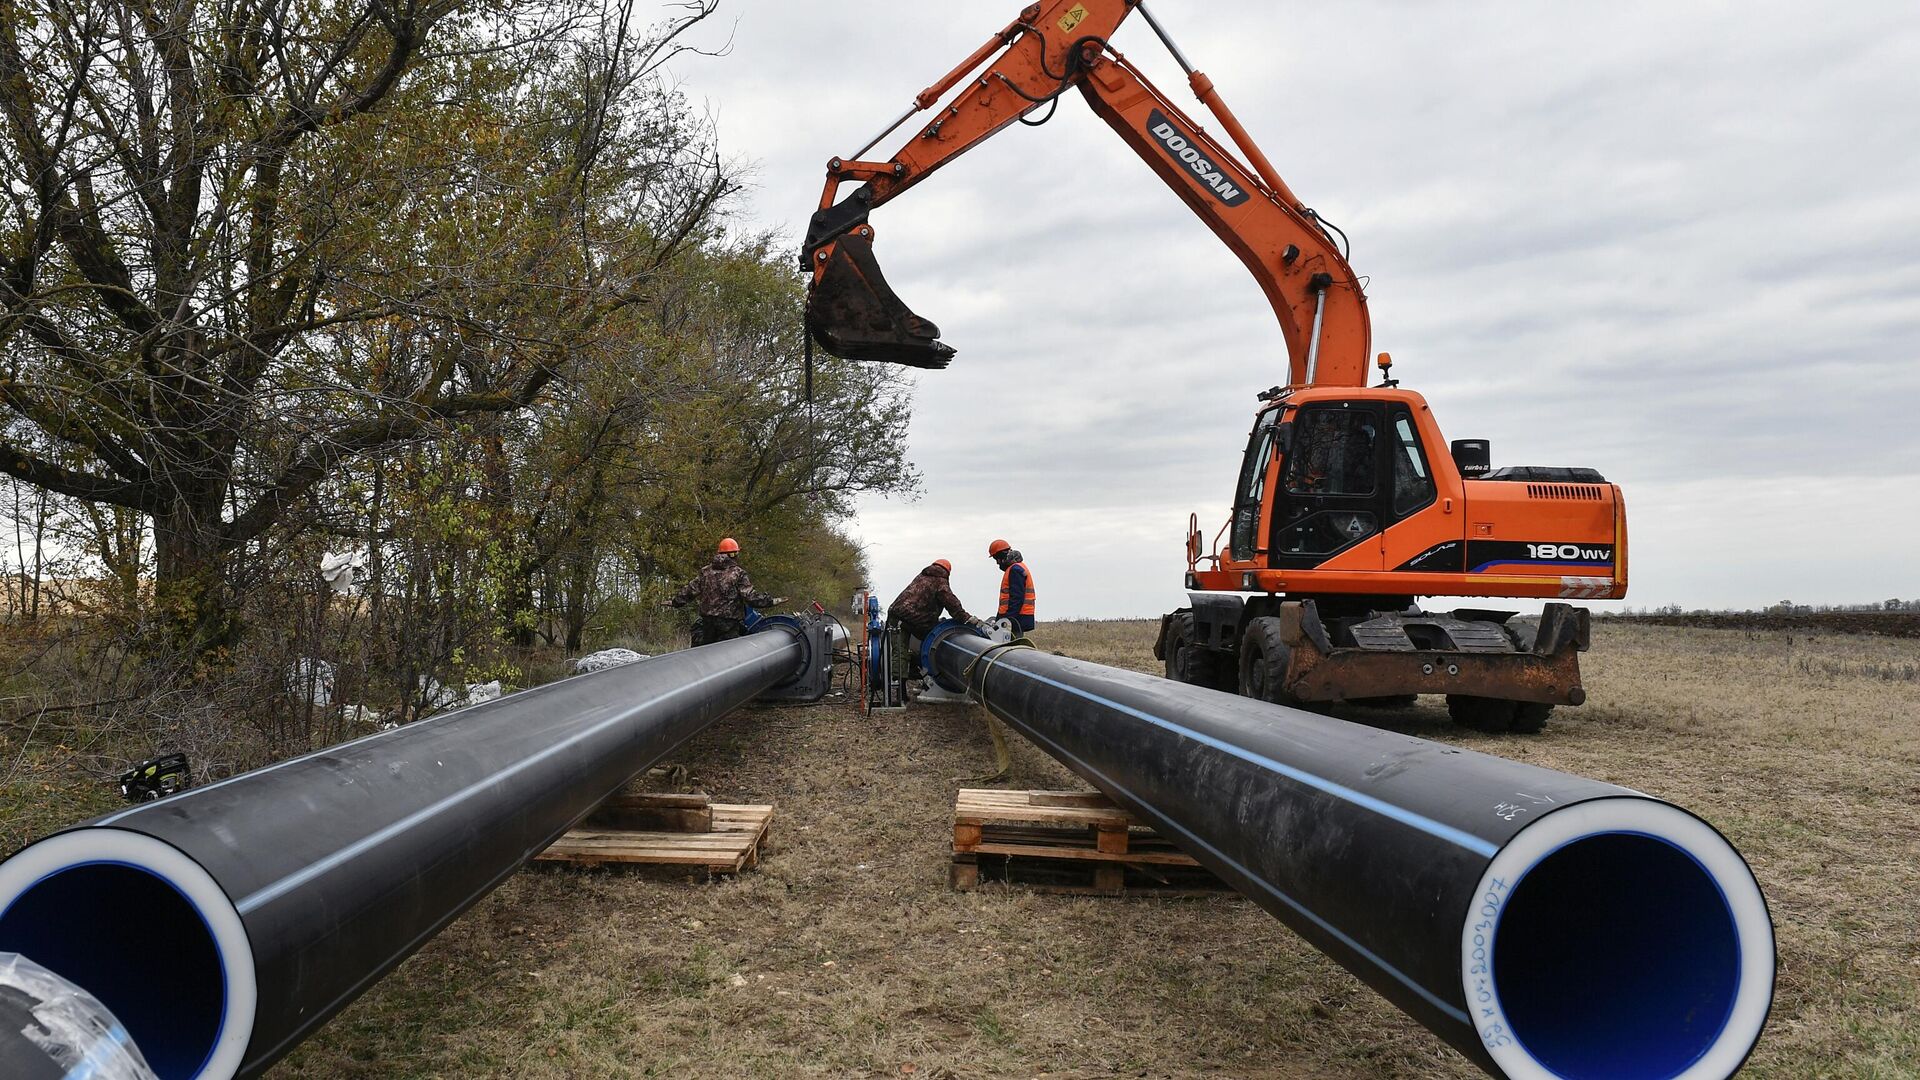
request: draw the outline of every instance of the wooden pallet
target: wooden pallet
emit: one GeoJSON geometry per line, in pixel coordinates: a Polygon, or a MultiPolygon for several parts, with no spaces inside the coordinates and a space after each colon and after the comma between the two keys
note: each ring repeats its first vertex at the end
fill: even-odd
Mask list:
{"type": "Polygon", "coordinates": [[[1003,881],[1050,893],[1094,895],[1208,895],[1227,888],[1204,867],[1098,792],[1011,791],[992,789],[961,789],[956,804],[950,885],[957,890],[971,890],[985,881],[1003,881]]]}
{"type": "Polygon", "coordinates": [[[702,795],[616,795],[539,855],[535,861],[556,861],[581,865],[634,864],[703,868],[713,873],[735,873],[757,866],[775,808],[770,805],[717,804],[702,795]]]}

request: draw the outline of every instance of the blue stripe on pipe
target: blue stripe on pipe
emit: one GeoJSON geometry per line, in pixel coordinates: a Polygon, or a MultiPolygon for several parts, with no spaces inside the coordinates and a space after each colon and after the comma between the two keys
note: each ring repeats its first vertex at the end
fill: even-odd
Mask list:
{"type": "Polygon", "coordinates": [[[1165,719],[1104,697],[1007,664],[1001,660],[995,666],[1115,710],[1277,773],[1487,858],[1499,852],[1499,846],[1463,830],[1431,819],[1404,808],[1165,719]]]}
{"type": "Polygon", "coordinates": [[[735,675],[735,667],[714,672],[669,691],[652,700],[591,727],[524,759],[505,769],[439,800],[297,871],[287,875],[240,900],[235,907],[243,916],[258,908],[455,806],[477,794],[614,727],[630,721],[634,712],[660,704],[720,678],[735,675]]]}
{"type": "MultiPolygon", "coordinates": [[[[453,709],[407,724],[385,729],[338,744],[286,759],[166,797],[164,810],[176,808],[180,801],[241,781],[331,754],[340,754],[365,744],[404,732],[416,732],[426,725],[437,725],[442,721],[464,714],[466,710],[479,705],[470,705],[453,709]]],[[[107,826],[133,815],[154,809],[153,804],[143,804],[108,815],[94,822],[93,827],[107,826]]],[[[491,705],[542,689],[546,684],[508,694],[481,705],[491,705]]],[[[657,657],[649,657],[634,664],[649,662],[657,657]]]]}
{"type": "Polygon", "coordinates": [[[988,702],[986,706],[1029,736],[1049,745],[1056,756],[1071,760],[1129,800],[1149,810],[1153,816],[1182,835],[1188,843],[1203,849],[1303,917],[1455,1021],[1471,1026],[1473,1022],[1462,1009],[1444,1000],[1338,928],[1206,840],[1159,811],[1150,803],[1094,766],[1051,739],[1017,720],[1008,712],[988,702]]]}

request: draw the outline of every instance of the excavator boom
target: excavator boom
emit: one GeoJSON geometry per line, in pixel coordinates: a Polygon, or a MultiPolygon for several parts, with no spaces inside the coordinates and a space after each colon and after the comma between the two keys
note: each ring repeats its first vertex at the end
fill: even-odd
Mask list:
{"type": "MultiPolygon", "coordinates": [[[[1189,524],[1186,585],[1190,605],[1164,616],[1156,650],[1170,677],[1276,702],[1409,703],[1422,694],[1444,695],[1457,722],[1485,730],[1538,731],[1552,707],[1583,702],[1577,654],[1589,646],[1587,613],[1562,603],[1545,603],[1540,617],[1477,608],[1434,614],[1414,607],[1418,596],[1620,599],[1627,588],[1626,521],[1621,490],[1590,469],[1492,469],[1484,440],[1447,442],[1424,399],[1391,377],[1391,357],[1379,354],[1380,383],[1368,386],[1370,334],[1364,291],[1328,225],[1290,190],[1203,74],[1190,65],[1141,0],[1055,0],[1033,5],[915,99],[912,108],[850,159],[834,158],[803,248],[803,266],[812,272],[807,317],[812,337],[836,356],[944,368],[953,355],[934,324],[910,311],[888,285],[874,256],[872,212],[1015,121],[1044,122],[1068,90],[1078,90],[1090,107],[1235,255],[1263,289],[1289,353],[1285,385],[1265,392],[1244,452],[1227,522],[1207,552],[1196,516],[1189,524]],[[1109,42],[1117,26],[1136,10],[1166,45],[1231,149],[1162,93],[1109,42]],[[868,151],[925,109],[933,116],[887,160],[865,160],[868,151]]],[[[1073,205],[1073,193],[1049,191],[1048,204],[1073,205]]],[[[1077,291],[1098,291],[1098,280],[1076,283],[1077,291]]]]}
{"type": "Polygon", "coordinates": [[[814,339],[833,355],[929,368],[945,367],[953,354],[932,322],[910,311],[889,286],[874,256],[869,214],[969,149],[1037,110],[1050,116],[1060,95],[1077,88],[1092,108],[1237,256],[1262,288],[1280,324],[1289,352],[1288,385],[1364,386],[1368,371],[1369,328],[1362,285],[1316,215],[1297,200],[1227,108],[1206,76],[1190,67],[1139,0],[1057,0],[1032,6],[922,94],[894,126],[937,104],[957,86],[966,85],[886,162],[834,158],[802,251],[803,267],[812,273],[806,319],[814,339]],[[1192,88],[1244,154],[1244,160],[1214,139],[1111,46],[1108,37],[1138,7],[1187,72],[1192,88]],[[851,181],[861,185],[842,199],[838,190],[851,181]]]}

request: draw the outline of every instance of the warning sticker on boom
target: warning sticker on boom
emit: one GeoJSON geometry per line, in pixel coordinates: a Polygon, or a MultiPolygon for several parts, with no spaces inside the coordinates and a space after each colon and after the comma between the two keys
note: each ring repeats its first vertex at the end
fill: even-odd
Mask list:
{"type": "Polygon", "coordinates": [[[1056,22],[1061,31],[1070,33],[1085,19],[1088,13],[1083,4],[1075,4],[1056,22]]]}

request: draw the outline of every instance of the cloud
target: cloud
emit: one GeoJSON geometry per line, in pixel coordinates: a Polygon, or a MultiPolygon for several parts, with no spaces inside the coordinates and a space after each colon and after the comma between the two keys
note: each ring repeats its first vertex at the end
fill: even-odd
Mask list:
{"type": "MultiPolygon", "coordinates": [[[[1155,9],[1186,51],[1210,75],[1296,192],[1351,234],[1379,347],[1393,350],[1406,385],[1427,395],[1449,437],[1490,437],[1499,463],[1592,465],[1625,487],[1634,535],[1632,604],[1743,605],[1920,595],[1909,547],[1920,523],[1920,287],[1920,28],[1906,4],[1591,5],[1359,3],[1316,7],[1218,0],[1155,9]]],[[[859,521],[883,593],[939,553],[955,558],[962,596],[986,607],[998,579],[979,547],[1003,534],[1031,557],[1045,615],[1151,615],[1177,605],[1186,514],[1197,510],[1208,533],[1221,521],[1258,390],[1284,379],[1285,349],[1265,300],[1238,262],[1073,95],[1043,129],[1009,128],[874,215],[879,255],[897,291],[961,350],[950,370],[921,376],[911,443],[927,492],[916,504],[868,503],[859,521]]],[[[738,211],[743,229],[780,228],[796,239],[818,197],[826,157],[851,152],[1015,12],[1018,3],[915,6],[870,1],[731,0],[738,27],[731,57],[675,65],[686,91],[712,104],[726,146],[756,161],[756,182],[738,211]]],[[[1201,111],[1146,27],[1129,22],[1113,41],[1185,108],[1201,111]]]]}

